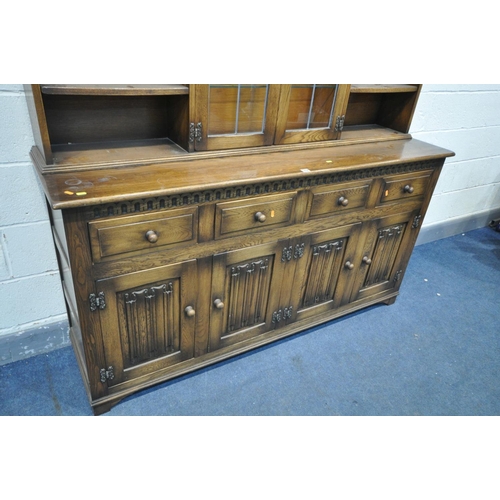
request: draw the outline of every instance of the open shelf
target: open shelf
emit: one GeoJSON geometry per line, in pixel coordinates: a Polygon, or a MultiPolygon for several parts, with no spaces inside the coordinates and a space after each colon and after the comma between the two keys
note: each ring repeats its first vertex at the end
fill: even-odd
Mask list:
{"type": "Polygon", "coordinates": [[[347,106],[344,125],[347,127],[351,126],[378,125],[397,132],[408,133],[411,121],[419,95],[421,86],[408,84],[366,84],[364,85],[352,85],[347,106]]]}
{"type": "Polygon", "coordinates": [[[130,95],[134,96],[147,95],[178,95],[189,94],[189,89],[187,86],[178,84],[43,84],[41,88],[42,94],[59,95],[86,95],[109,96],[125,96],[130,95]]]}
{"type": "Polygon", "coordinates": [[[398,84],[352,84],[349,92],[353,93],[413,93],[418,91],[418,85],[398,84]]]}
{"type": "Polygon", "coordinates": [[[396,140],[408,137],[407,134],[375,124],[367,124],[363,125],[357,125],[345,126],[343,130],[341,139],[350,142],[372,142],[381,141],[396,140]]]}
{"type": "Polygon", "coordinates": [[[98,143],[85,143],[70,145],[52,145],[54,166],[58,167],[65,166],[77,166],[94,165],[114,163],[123,163],[139,161],[147,161],[160,160],[166,157],[180,157],[186,155],[186,151],[168,138],[158,139],[130,141],[113,141],[98,143]]]}
{"type": "Polygon", "coordinates": [[[133,160],[166,157],[184,153],[189,146],[189,125],[188,121],[189,87],[181,85],[65,85],[41,85],[40,96],[43,105],[47,143],[45,147],[46,158],[55,165],[97,164],[115,161],[120,163],[129,157],[133,160]]]}

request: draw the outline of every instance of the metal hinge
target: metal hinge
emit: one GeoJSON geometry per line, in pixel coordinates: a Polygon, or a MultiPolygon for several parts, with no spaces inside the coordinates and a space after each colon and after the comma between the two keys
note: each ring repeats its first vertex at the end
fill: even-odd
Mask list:
{"type": "Polygon", "coordinates": [[[419,215],[415,217],[413,221],[412,228],[415,229],[419,227],[421,222],[422,216],[423,215],[419,215]]]}
{"type": "Polygon", "coordinates": [[[299,259],[304,255],[305,245],[304,243],[300,244],[295,244],[295,248],[292,246],[286,246],[283,248],[281,261],[284,262],[291,261],[293,257],[293,259],[299,259]]]}
{"type": "Polygon", "coordinates": [[[282,256],[281,261],[284,262],[291,261],[293,254],[293,247],[291,246],[285,246],[282,251],[282,256]]]}
{"type": "Polygon", "coordinates": [[[339,115],[336,120],[335,131],[339,132],[343,130],[345,119],[345,115],[339,115]]]}
{"type": "Polygon", "coordinates": [[[104,292],[99,292],[97,297],[94,293],[89,295],[90,309],[93,312],[97,310],[98,309],[102,310],[105,309],[106,305],[105,299],[104,292]]]}
{"type": "Polygon", "coordinates": [[[287,320],[291,318],[293,310],[293,306],[289,306],[291,307],[286,307],[277,311],[273,312],[272,318],[272,322],[273,324],[277,324],[281,322],[283,320],[287,320]]]}
{"type": "Polygon", "coordinates": [[[293,306],[288,307],[290,308],[284,308],[283,315],[283,319],[286,320],[291,318],[292,316],[293,306]]]}
{"type": "Polygon", "coordinates": [[[192,121],[189,127],[189,142],[192,143],[196,141],[196,142],[200,142],[202,139],[202,124],[203,123],[199,122],[195,125],[192,121]]]}
{"type": "Polygon", "coordinates": [[[113,366],[109,366],[107,370],[103,368],[103,369],[100,370],[100,379],[101,383],[106,383],[107,380],[113,380],[114,378],[114,370],[113,366]]]}
{"type": "Polygon", "coordinates": [[[272,313],[272,323],[275,324],[281,322],[282,318],[282,311],[281,309],[272,313]]]}
{"type": "Polygon", "coordinates": [[[303,257],[305,248],[305,244],[303,243],[301,244],[296,244],[294,254],[294,259],[299,259],[303,257]]]}

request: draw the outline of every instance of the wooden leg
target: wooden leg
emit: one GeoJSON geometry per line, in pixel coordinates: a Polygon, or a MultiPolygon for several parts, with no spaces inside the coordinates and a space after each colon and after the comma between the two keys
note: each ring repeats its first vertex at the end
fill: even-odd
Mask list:
{"type": "Polygon", "coordinates": [[[383,302],[384,303],[387,305],[391,305],[395,303],[397,296],[395,296],[383,302]]]}
{"type": "Polygon", "coordinates": [[[98,416],[108,412],[117,404],[121,401],[119,400],[113,400],[115,401],[98,404],[92,407],[94,415],[94,416],[98,416]]]}

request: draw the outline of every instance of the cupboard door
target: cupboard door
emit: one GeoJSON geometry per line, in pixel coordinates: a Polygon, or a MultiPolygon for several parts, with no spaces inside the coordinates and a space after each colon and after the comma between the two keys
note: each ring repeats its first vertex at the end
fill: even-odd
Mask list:
{"type": "Polygon", "coordinates": [[[194,354],[194,342],[197,280],[196,275],[196,260],[185,262],[97,281],[96,290],[104,293],[105,307],[99,310],[107,368],[112,367],[113,378],[108,378],[107,382],[109,386],[133,379],[191,358],[194,354]]]}
{"type": "Polygon", "coordinates": [[[291,302],[293,307],[293,319],[309,318],[340,306],[347,302],[355,273],[354,263],[357,245],[361,228],[361,222],[351,225],[317,232],[310,235],[297,244],[295,253],[298,257],[291,302]]]}
{"type": "Polygon", "coordinates": [[[277,111],[280,89],[280,85],[258,84],[225,84],[215,85],[195,85],[195,119],[193,135],[194,149],[199,151],[208,150],[250,147],[269,145],[273,144],[277,111]]]}
{"type": "Polygon", "coordinates": [[[275,144],[286,144],[330,140],[334,140],[340,138],[348,100],[350,86],[339,84],[296,84],[292,85],[283,85],[281,90],[275,140],[275,144]]]}
{"type": "Polygon", "coordinates": [[[363,250],[363,255],[357,257],[359,266],[351,298],[354,301],[376,296],[378,294],[398,289],[405,269],[418,234],[414,221],[418,218],[419,210],[413,212],[381,218],[368,223],[365,230],[366,238],[363,250]]]}
{"type": "Polygon", "coordinates": [[[272,329],[277,322],[278,306],[280,302],[281,284],[288,261],[286,256],[288,247],[287,241],[261,245],[255,247],[218,254],[213,258],[212,308],[210,326],[210,347],[211,351],[254,337],[272,329]]]}

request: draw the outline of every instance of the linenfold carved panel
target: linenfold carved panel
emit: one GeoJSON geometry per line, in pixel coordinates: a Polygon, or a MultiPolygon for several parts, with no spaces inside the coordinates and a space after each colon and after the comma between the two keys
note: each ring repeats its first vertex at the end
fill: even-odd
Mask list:
{"type": "Polygon", "coordinates": [[[227,283],[228,289],[226,294],[228,305],[227,317],[225,330],[228,334],[243,328],[253,326],[265,321],[272,272],[273,256],[269,256],[261,259],[244,262],[240,264],[227,267],[227,283]]]}
{"type": "Polygon", "coordinates": [[[311,252],[307,282],[305,288],[302,301],[302,308],[308,307],[331,300],[335,292],[335,285],[338,280],[338,276],[342,266],[345,250],[346,243],[345,239],[339,239],[318,245],[314,245],[311,252]]]}
{"type": "Polygon", "coordinates": [[[145,288],[124,291],[117,294],[118,314],[121,340],[125,367],[130,367],[180,350],[179,297],[179,280],[174,280],[145,288]]]}
{"type": "Polygon", "coordinates": [[[373,263],[370,267],[365,279],[364,287],[388,281],[392,272],[392,268],[400,246],[406,225],[407,224],[397,224],[397,225],[386,227],[379,230],[377,240],[372,258],[373,263]]]}

